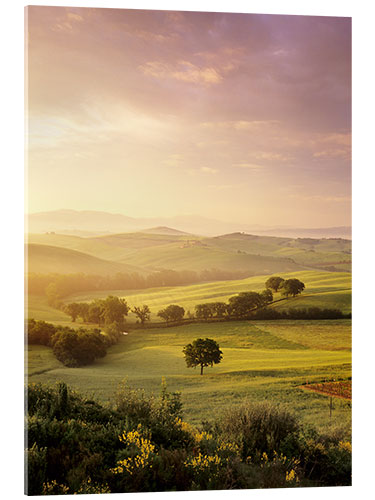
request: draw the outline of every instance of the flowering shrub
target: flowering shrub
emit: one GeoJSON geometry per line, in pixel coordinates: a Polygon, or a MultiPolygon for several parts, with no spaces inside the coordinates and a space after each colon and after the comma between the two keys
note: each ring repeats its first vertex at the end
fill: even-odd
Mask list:
{"type": "Polygon", "coordinates": [[[310,486],[351,485],[351,447],[350,438],[342,427],[328,429],[324,434],[299,426],[294,416],[281,407],[246,404],[228,411],[215,422],[202,424],[202,428],[198,428],[183,420],[179,395],[168,393],[164,383],[160,397],[146,397],[144,393],[128,388],[122,392],[115,407],[103,406],[95,401],[86,399],[61,384],[52,389],[38,385],[30,385],[27,432],[28,494],[35,495],[186,490],[272,488],[310,486]]]}
{"type": "Polygon", "coordinates": [[[151,457],[155,449],[155,447],[148,438],[142,436],[142,428],[140,424],[137,429],[137,430],[126,432],[119,436],[119,440],[127,446],[130,451],[131,456],[117,462],[117,467],[110,470],[115,474],[120,474],[125,472],[132,474],[138,469],[143,469],[148,467],[152,468],[151,457]]]}

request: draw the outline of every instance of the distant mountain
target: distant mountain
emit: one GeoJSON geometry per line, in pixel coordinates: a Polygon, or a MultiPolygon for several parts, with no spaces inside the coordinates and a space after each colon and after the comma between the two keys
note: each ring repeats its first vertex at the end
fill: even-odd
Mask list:
{"type": "Polygon", "coordinates": [[[69,234],[84,237],[118,233],[135,232],[154,232],[150,234],[181,234],[186,233],[207,236],[214,236],[237,232],[242,232],[263,235],[298,238],[299,237],[326,238],[351,238],[351,227],[310,228],[294,228],[289,226],[281,227],[266,227],[258,225],[232,222],[227,222],[195,215],[181,215],[170,217],[158,217],[136,218],[118,214],[96,211],[57,210],[30,214],[26,218],[26,227],[29,233],[40,233],[53,232],[61,234],[69,234]],[[179,233],[173,233],[169,231],[176,231],[179,233]],[[165,231],[158,233],[154,231],[165,231]]]}
{"type": "Polygon", "coordinates": [[[281,228],[273,228],[265,230],[257,229],[257,234],[264,235],[281,237],[302,238],[335,238],[352,239],[352,228],[349,226],[338,226],[340,227],[316,228],[293,228],[289,227],[281,228]]]}

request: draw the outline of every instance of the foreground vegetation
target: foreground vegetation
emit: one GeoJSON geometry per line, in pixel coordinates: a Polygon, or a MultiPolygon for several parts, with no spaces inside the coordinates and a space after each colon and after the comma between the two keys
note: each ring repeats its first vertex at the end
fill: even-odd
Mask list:
{"type": "Polygon", "coordinates": [[[98,402],[71,391],[61,382],[56,388],[35,384],[28,386],[27,445],[27,493],[31,495],[188,490],[295,487],[300,486],[334,486],[351,484],[351,452],[350,433],[343,426],[332,432],[318,433],[313,429],[301,425],[295,415],[282,407],[263,403],[256,405],[247,403],[226,412],[217,419],[194,427],[183,420],[182,406],[179,393],[169,393],[164,382],[159,397],[150,397],[125,385],[117,394],[111,405],[104,406],[98,402]]]}

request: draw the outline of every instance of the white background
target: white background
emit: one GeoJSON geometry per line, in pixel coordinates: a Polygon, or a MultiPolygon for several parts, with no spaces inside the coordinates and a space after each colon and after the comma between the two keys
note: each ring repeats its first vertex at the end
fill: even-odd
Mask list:
{"type": "MultiPolygon", "coordinates": [[[[375,279],[374,202],[374,94],[375,85],[374,72],[374,9],[371,1],[317,0],[229,0],[139,0],[65,1],[35,2],[39,5],[211,11],[311,15],[345,16],[353,18],[353,240],[354,259],[353,274],[353,418],[353,487],[285,490],[255,490],[226,492],[166,493],[113,495],[107,498],[146,499],[244,499],[250,497],[256,499],[315,499],[318,494],[321,499],[368,498],[374,496],[374,429],[375,425],[374,410],[375,354],[374,350],[375,322],[371,314],[374,307],[372,279],[375,279]]],[[[24,6],[28,4],[20,0],[9,0],[1,5],[1,84],[1,209],[1,271],[0,279],[2,332],[0,412],[1,416],[0,493],[4,498],[21,498],[23,494],[23,404],[24,363],[23,354],[23,244],[24,184],[24,73],[24,6]]]]}

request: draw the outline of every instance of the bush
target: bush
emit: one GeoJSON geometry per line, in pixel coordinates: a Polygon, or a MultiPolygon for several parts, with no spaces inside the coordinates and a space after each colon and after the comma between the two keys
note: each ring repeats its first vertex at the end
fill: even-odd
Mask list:
{"type": "Polygon", "coordinates": [[[104,336],[96,331],[89,331],[82,329],[77,331],[68,329],[63,329],[56,332],[51,341],[53,347],[53,351],[57,359],[65,365],[69,367],[77,367],[91,364],[95,359],[106,356],[106,344],[104,336]]]}
{"type": "Polygon", "coordinates": [[[36,344],[50,346],[52,337],[56,332],[56,327],[53,325],[44,321],[37,321],[33,319],[29,319],[25,326],[27,341],[30,344],[36,344]]]}
{"type": "Polygon", "coordinates": [[[52,388],[41,384],[30,384],[28,392],[27,441],[27,494],[60,494],[222,489],[347,485],[351,484],[351,448],[346,428],[335,428],[323,434],[299,426],[294,416],[280,405],[246,403],[239,407],[228,410],[223,417],[210,423],[206,422],[198,429],[183,421],[180,394],[168,392],[164,381],[160,395],[147,397],[143,391],[135,390],[124,384],[117,394],[115,406],[106,406],[73,392],[63,382],[52,388]]]}
{"type": "Polygon", "coordinates": [[[242,448],[242,459],[245,460],[249,456],[259,459],[264,452],[271,456],[275,452],[279,452],[281,444],[286,438],[292,434],[297,432],[299,427],[295,416],[280,406],[275,406],[268,403],[261,403],[255,404],[246,403],[236,408],[232,408],[225,413],[222,421],[219,425],[223,433],[233,438],[242,448]]]}

